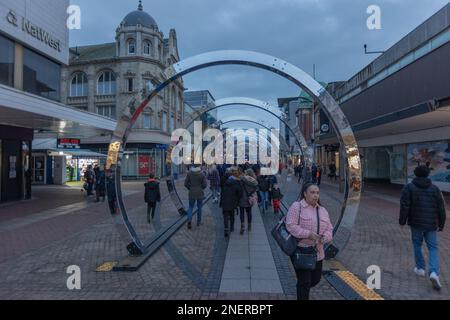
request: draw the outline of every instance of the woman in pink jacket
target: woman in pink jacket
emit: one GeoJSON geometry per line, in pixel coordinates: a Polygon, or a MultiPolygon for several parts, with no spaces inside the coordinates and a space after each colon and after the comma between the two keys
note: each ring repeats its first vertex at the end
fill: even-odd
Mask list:
{"type": "Polygon", "coordinates": [[[303,186],[301,196],[301,201],[294,202],[290,208],[286,220],[287,230],[295,237],[299,240],[298,244],[299,248],[315,247],[317,251],[317,262],[315,270],[296,270],[297,280],[297,300],[309,300],[310,289],[314,287],[320,282],[322,273],[322,263],[325,257],[324,250],[324,244],[332,242],[333,234],[333,227],[330,221],[329,215],[326,209],[320,205],[319,199],[320,195],[320,189],[316,184],[308,183],[303,186]],[[317,207],[319,212],[319,233],[317,233],[317,207]]]}

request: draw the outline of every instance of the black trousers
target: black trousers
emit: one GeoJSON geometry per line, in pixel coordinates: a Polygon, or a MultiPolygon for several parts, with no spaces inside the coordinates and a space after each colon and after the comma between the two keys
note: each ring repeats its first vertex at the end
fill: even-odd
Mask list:
{"type": "Polygon", "coordinates": [[[297,282],[297,300],[309,300],[310,289],[318,285],[321,280],[322,274],[323,262],[317,262],[315,270],[296,270],[297,282]]]}
{"type": "Polygon", "coordinates": [[[252,221],[252,207],[248,207],[246,208],[240,207],[240,219],[242,224],[246,223],[245,222],[245,213],[247,213],[247,220],[249,225],[251,225],[252,221]]]}
{"type": "Polygon", "coordinates": [[[153,220],[156,210],[156,203],[154,203],[150,202],[149,204],[148,202],[147,209],[147,218],[151,217],[150,216],[150,212],[151,214],[151,216],[153,220]]]}
{"type": "Polygon", "coordinates": [[[110,199],[109,197],[108,202],[109,206],[111,215],[113,215],[117,213],[116,210],[116,199],[114,198],[110,199]]]}
{"type": "Polygon", "coordinates": [[[234,231],[234,225],[235,221],[234,212],[236,211],[225,211],[224,209],[223,213],[224,221],[224,228],[225,232],[227,232],[234,231]]]}

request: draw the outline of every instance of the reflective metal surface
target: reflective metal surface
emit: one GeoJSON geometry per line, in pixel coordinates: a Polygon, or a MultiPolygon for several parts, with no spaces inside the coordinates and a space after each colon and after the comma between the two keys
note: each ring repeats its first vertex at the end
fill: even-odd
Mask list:
{"type": "Polygon", "coordinates": [[[335,227],[335,245],[342,250],[349,240],[351,229],[355,221],[359,206],[361,191],[361,165],[358,147],[350,125],[344,114],[335,100],[323,87],[304,71],[289,63],[275,57],[256,52],[227,50],[223,51],[210,52],[192,57],[175,64],[167,69],[164,73],[167,80],[156,88],[141,104],[133,115],[125,114],[118,122],[116,130],[112,139],[108,158],[107,169],[116,164],[116,184],[119,206],[125,225],[128,230],[128,237],[124,241],[131,241],[141,248],[142,243],[127,220],[127,216],[121,196],[120,175],[121,160],[128,136],[133,125],[149,102],[162,90],[173,81],[183,76],[198,70],[219,65],[244,65],[264,69],[280,75],[296,84],[320,102],[323,110],[331,121],[334,128],[337,133],[341,144],[345,149],[344,157],[348,165],[346,172],[346,188],[343,207],[339,221],[335,227]]]}

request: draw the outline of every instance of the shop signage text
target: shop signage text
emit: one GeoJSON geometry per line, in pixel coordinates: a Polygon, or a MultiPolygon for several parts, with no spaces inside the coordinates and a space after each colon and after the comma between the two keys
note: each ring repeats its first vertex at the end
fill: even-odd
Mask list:
{"type": "Polygon", "coordinates": [[[60,149],[80,149],[80,139],[62,138],[61,138],[57,140],[57,147],[60,149]]]}
{"type": "Polygon", "coordinates": [[[21,27],[22,30],[38,40],[44,43],[53,49],[58,50],[56,51],[61,52],[61,42],[53,37],[45,30],[39,27],[23,17],[21,17],[21,22],[19,25],[19,19],[17,15],[14,11],[10,10],[6,17],[8,22],[16,27],[21,27]]]}

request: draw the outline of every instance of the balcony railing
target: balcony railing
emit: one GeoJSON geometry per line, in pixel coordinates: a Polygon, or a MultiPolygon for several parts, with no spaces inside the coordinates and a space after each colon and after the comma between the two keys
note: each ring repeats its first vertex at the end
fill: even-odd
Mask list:
{"type": "Polygon", "coordinates": [[[95,98],[95,103],[104,102],[115,102],[116,98],[116,95],[114,94],[112,95],[96,95],[95,98]]]}
{"type": "Polygon", "coordinates": [[[82,96],[78,97],[68,97],[67,99],[67,103],[68,105],[75,104],[87,104],[88,102],[88,97],[86,96],[82,96]]]}

